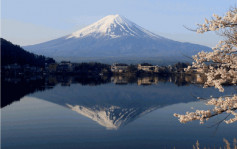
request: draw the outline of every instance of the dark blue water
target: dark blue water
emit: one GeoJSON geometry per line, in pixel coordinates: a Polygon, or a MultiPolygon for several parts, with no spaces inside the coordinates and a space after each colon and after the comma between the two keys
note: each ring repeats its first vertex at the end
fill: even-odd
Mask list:
{"type": "MultiPolygon", "coordinates": [[[[1,111],[1,144],[3,149],[108,149],[124,149],[122,148],[135,149],[184,148],[192,148],[198,139],[202,147],[215,147],[224,145],[223,138],[228,139],[230,143],[235,138],[237,138],[237,123],[225,124],[224,122],[218,123],[224,119],[226,115],[225,113],[221,115],[211,118],[207,123],[201,124],[197,121],[181,124],[173,114],[178,113],[183,114],[187,111],[193,111],[196,109],[207,109],[205,102],[197,100],[194,96],[209,97],[211,94],[217,96],[221,94],[215,89],[211,88],[204,89],[198,85],[189,84],[185,86],[178,86],[171,82],[157,82],[159,83],[145,86],[134,84],[117,85],[112,83],[103,84],[95,86],[87,85],[83,85],[78,83],[70,84],[70,86],[63,86],[59,84],[50,89],[32,92],[20,98],[20,100],[2,108],[1,111]]],[[[233,87],[226,87],[225,94],[234,92],[233,87]]]]}

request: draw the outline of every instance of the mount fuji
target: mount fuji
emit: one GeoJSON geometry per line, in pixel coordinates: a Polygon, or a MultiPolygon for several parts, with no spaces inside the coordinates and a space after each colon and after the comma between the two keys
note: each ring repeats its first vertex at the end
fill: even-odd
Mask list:
{"type": "Polygon", "coordinates": [[[82,29],[60,38],[56,39],[46,42],[38,44],[23,47],[27,50],[36,54],[39,54],[56,58],[68,59],[73,58],[79,60],[85,60],[106,59],[111,59],[115,61],[119,59],[132,59],[130,58],[146,59],[150,57],[163,58],[161,59],[166,60],[171,59],[179,61],[186,57],[183,55],[189,56],[193,55],[202,50],[207,51],[211,49],[205,46],[189,43],[185,43],[172,40],[166,38],[155,34],[145,29],[130,21],[124,17],[119,15],[109,15],[94,23],[82,29]]]}

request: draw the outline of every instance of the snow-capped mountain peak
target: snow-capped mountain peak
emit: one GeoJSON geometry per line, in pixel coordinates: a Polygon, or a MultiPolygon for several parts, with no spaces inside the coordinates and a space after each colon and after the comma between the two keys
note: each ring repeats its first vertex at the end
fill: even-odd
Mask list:
{"type": "MultiPolygon", "coordinates": [[[[131,63],[131,58],[136,60],[132,63],[137,63],[144,62],[145,58],[157,57],[154,59],[156,63],[172,61],[172,62],[181,61],[185,60],[183,55],[191,56],[197,53],[202,50],[211,50],[210,48],[194,44],[189,43],[185,43],[179,42],[162,37],[151,32],[143,28],[122,16],[115,14],[117,15],[109,15],[94,23],[69,35],[64,36],[53,40],[38,44],[24,47],[27,50],[34,53],[47,56],[52,57],[58,60],[83,61],[98,61],[108,63],[114,63],[119,61],[127,62],[131,63]]],[[[153,58],[151,63],[154,63],[153,58]]]]}
{"type": "Polygon", "coordinates": [[[131,36],[144,37],[161,38],[161,37],[150,32],[146,30],[141,27],[130,21],[124,17],[117,14],[115,15],[109,15],[94,23],[84,28],[73,33],[66,37],[67,39],[72,38],[78,38],[90,36],[95,37],[108,36],[106,37],[117,38],[123,36],[131,36]]]}

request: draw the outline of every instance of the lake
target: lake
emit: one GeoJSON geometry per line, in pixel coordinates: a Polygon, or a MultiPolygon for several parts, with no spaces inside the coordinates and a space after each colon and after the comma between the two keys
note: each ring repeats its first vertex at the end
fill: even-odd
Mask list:
{"type": "Polygon", "coordinates": [[[172,115],[175,113],[183,114],[187,111],[193,111],[197,109],[207,109],[205,101],[196,99],[196,97],[203,97],[207,98],[212,95],[218,96],[228,94],[235,92],[234,88],[230,86],[225,88],[225,92],[221,94],[217,89],[211,88],[202,88],[202,85],[172,76],[158,77],[128,78],[123,76],[109,77],[51,77],[53,76],[27,79],[17,78],[2,78],[2,85],[1,129],[1,143],[3,149],[106,149],[148,149],[177,148],[175,149],[191,148],[198,140],[202,148],[205,146],[212,148],[225,145],[222,138],[226,138],[231,143],[237,136],[237,123],[227,124],[221,121],[228,115],[226,113],[213,117],[204,124],[200,124],[198,120],[183,124],[179,122],[177,118],[172,115]]]}

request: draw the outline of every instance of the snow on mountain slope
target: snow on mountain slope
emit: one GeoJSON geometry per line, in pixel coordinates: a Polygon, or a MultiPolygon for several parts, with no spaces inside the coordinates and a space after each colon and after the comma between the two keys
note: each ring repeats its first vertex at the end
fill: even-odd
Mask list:
{"type": "Polygon", "coordinates": [[[142,37],[161,38],[161,37],[150,32],[146,30],[132,22],[121,16],[117,14],[115,15],[111,15],[107,16],[96,22],[90,25],[89,26],[77,31],[66,37],[66,39],[75,38],[77,38],[89,36],[97,37],[98,38],[102,36],[108,36],[112,38],[116,38],[124,36],[131,36],[142,37]]]}
{"type": "Polygon", "coordinates": [[[39,54],[56,58],[61,57],[69,59],[75,58],[73,59],[87,58],[104,58],[113,57],[113,59],[124,57],[129,57],[129,59],[132,57],[138,58],[147,57],[161,57],[165,60],[170,59],[181,59],[185,57],[183,55],[189,56],[193,55],[202,50],[207,51],[212,50],[208,47],[195,44],[178,42],[173,40],[168,39],[155,34],[139,26],[125,18],[119,15],[109,15],[94,23],[86,27],[71,34],[57,39],[42,43],[34,45],[23,47],[27,50],[36,54],[39,54]]]}
{"type": "Polygon", "coordinates": [[[117,129],[138,118],[157,109],[158,107],[153,106],[144,108],[139,107],[135,108],[124,108],[116,106],[104,107],[92,107],[94,108],[77,105],[74,106],[69,104],[66,104],[67,107],[74,111],[95,121],[102,126],[103,126],[110,130],[113,129],[117,129]]]}

